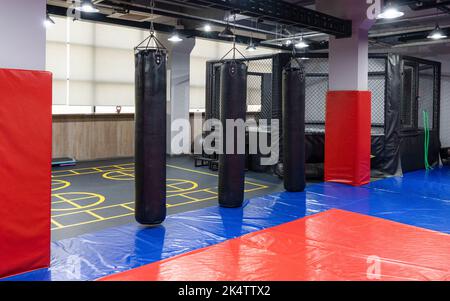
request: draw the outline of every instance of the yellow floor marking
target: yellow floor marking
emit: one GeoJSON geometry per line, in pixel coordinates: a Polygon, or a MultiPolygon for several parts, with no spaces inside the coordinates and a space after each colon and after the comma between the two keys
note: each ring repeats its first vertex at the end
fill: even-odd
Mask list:
{"type": "Polygon", "coordinates": [[[264,189],[265,188],[255,188],[253,189],[248,189],[243,192],[248,193],[264,189]]]}
{"type": "MultiPolygon", "coordinates": [[[[78,209],[85,209],[97,206],[105,201],[106,199],[105,197],[99,194],[94,193],[80,192],[68,192],[64,193],[54,194],[52,196],[60,199],[75,207],[76,208],[53,208],[50,210],[55,211],[72,211],[78,209]],[[72,201],[74,201],[88,199],[92,198],[94,197],[98,198],[98,201],[92,204],[86,205],[80,205],[72,201]],[[63,196],[70,195],[84,195],[82,194],[87,195],[91,197],[84,197],[72,199],[69,199],[63,196]]],[[[55,204],[55,202],[52,203],[55,204]]]]}
{"type": "Polygon", "coordinates": [[[62,190],[70,186],[71,184],[70,182],[62,180],[52,179],[51,184],[52,188],[51,189],[51,191],[55,192],[54,191],[62,190]],[[63,185],[58,187],[54,187],[52,186],[60,185],[62,184],[63,185]]]}
{"type": "MultiPolygon", "coordinates": [[[[94,195],[96,196],[83,197],[71,199],[69,200],[73,202],[74,201],[86,200],[94,198],[98,198],[98,196],[94,195]]],[[[58,204],[67,202],[67,200],[62,200],[60,201],[55,201],[51,203],[53,204],[58,204]]],[[[80,205],[82,209],[83,206],[80,205]]],[[[55,196],[55,197],[57,196],[53,195],[51,196],[55,196]]]]}
{"type": "MultiPolygon", "coordinates": [[[[199,190],[189,191],[198,187],[198,183],[196,187],[195,187],[183,192],[178,192],[183,190],[183,188],[175,186],[188,183],[191,181],[180,180],[182,181],[168,184],[167,186],[177,191],[173,194],[169,192],[168,193],[167,199],[179,196],[192,200],[176,204],[171,204],[167,203],[167,208],[177,207],[195,203],[205,202],[211,200],[217,199],[218,192],[212,191],[212,189],[217,189],[217,187],[203,189],[199,190]],[[205,192],[213,194],[215,196],[202,199],[195,198],[189,195],[198,192],[205,192]]],[[[63,225],[57,222],[52,219],[52,223],[58,227],[51,230],[65,229],[63,228],[74,227],[104,221],[123,217],[132,216],[135,212],[105,218],[95,213],[95,211],[105,209],[117,207],[121,207],[131,211],[135,211],[131,206],[135,202],[129,202],[127,203],[117,204],[86,210],[79,210],[83,209],[82,205],[80,209],[75,208],[76,211],[54,215],[51,217],[59,217],[82,213],[85,212],[96,218],[96,220],[77,223],[69,225],[63,225]]],[[[126,170],[134,167],[134,163],[126,163],[107,166],[102,166],[90,168],[93,171],[85,172],[80,172],[80,170],[89,170],[89,168],[82,168],[72,170],[56,171],[52,172],[52,178],[61,177],[66,177],[101,173],[116,172],[127,177],[132,177],[132,174],[126,173],[128,172],[132,173],[132,170],[126,170]],[[109,170],[104,170],[101,168],[109,168],[109,170]],[[117,168],[115,170],[110,168],[117,168]]],[[[181,167],[173,165],[167,164],[167,167],[203,175],[218,177],[218,174],[181,167]]],[[[245,180],[245,184],[256,186],[255,188],[246,189],[245,192],[250,192],[270,188],[268,186],[245,180]]],[[[88,199],[94,197],[83,197],[74,200],[79,200],[88,199]]]]}
{"type": "Polygon", "coordinates": [[[166,197],[168,198],[172,198],[178,196],[183,196],[185,194],[191,194],[195,193],[202,192],[206,191],[208,189],[202,189],[200,190],[190,191],[179,193],[171,194],[166,197]]]}
{"type": "Polygon", "coordinates": [[[124,166],[132,166],[128,168],[134,167],[134,163],[128,163],[126,164],[114,165],[104,166],[90,167],[86,168],[82,168],[67,170],[60,170],[52,171],[52,177],[63,177],[68,176],[85,175],[94,174],[104,172],[114,171],[115,170],[110,168],[113,168],[122,170],[124,169],[128,169],[124,166]],[[110,169],[108,170],[103,170],[105,169],[110,169]]]}
{"type": "Polygon", "coordinates": [[[80,209],[83,207],[78,204],[74,203],[70,200],[65,198],[58,194],[56,194],[52,195],[71,205],[75,207],[75,209],[80,209]]]}
{"type": "MultiPolygon", "coordinates": [[[[74,224],[63,226],[60,228],[56,228],[52,230],[66,229],[64,228],[66,228],[79,226],[93,223],[100,222],[102,222],[98,220],[94,220],[92,221],[88,221],[74,224]]],[[[134,213],[128,213],[130,214],[125,214],[112,217],[106,218],[105,217],[103,221],[105,221],[118,218],[130,216],[134,215],[134,213]]]]}
{"type": "Polygon", "coordinates": [[[169,185],[173,185],[177,186],[175,185],[188,184],[186,183],[191,184],[190,182],[192,181],[183,180],[183,181],[172,183],[169,185]]]}
{"type": "Polygon", "coordinates": [[[71,174],[55,175],[52,177],[57,178],[69,177],[85,175],[96,174],[100,172],[94,171],[92,172],[81,173],[75,174],[71,174]]]}
{"type": "MultiPolygon", "coordinates": [[[[211,189],[215,189],[218,187],[213,187],[200,190],[194,191],[171,195],[166,198],[177,196],[181,196],[191,200],[192,201],[188,201],[176,204],[171,204],[167,203],[167,208],[171,208],[178,207],[190,204],[204,202],[212,200],[217,199],[217,192],[211,191],[211,189]],[[189,194],[197,193],[198,192],[206,192],[211,193],[216,195],[208,198],[201,199],[190,197],[189,194]]],[[[106,206],[101,207],[92,209],[60,214],[51,216],[54,218],[82,213],[86,211],[89,211],[99,217],[101,217],[93,212],[104,209],[118,207],[122,207],[127,209],[131,211],[134,211],[134,209],[128,206],[134,204],[134,202],[128,202],[126,203],[118,204],[106,206]]],[[[97,220],[78,223],[67,225],[62,225],[56,222],[53,223],[59,227],[51,229],[53,230],[63,229],[73,227],[105,221],[113,219],[125,217],[134,215],[134,212],[132,213],[103,218],[103,220],[97,220]]],[[[267,186],[258,184],[250,183],[258,187],[251,189],[244,190],[247,192],[250,192],[264,189],[269,187],[267,186]]]]}
{"type": "Polygon", "coordinates": [[[253,185],[259,187],[261,187],[261,189],[265,189],[270,187],[265,185],[252,182],[246,180],[245,183],[248,184],[253,185]]]}
{"type": "Polygon", "coordinates": [[[121,207],[125,208],[134,212],[136,210],[134,208],[130,207],[125,204],[120,204],[121,207]]]}
{"type": "Polygon", "coordinates": [[[134,177],[134,173],[133,171],[129,171],[129,173],[126,172],[121,170],[118,170],[113,172],[120,174],[124,176],[130,177],[134,177]]]}
{"type": "Polygon", "coordinates": [[[200,174],[211,176],[218,177],[218,175],[216,174],[200,171],[186,168],[176,166],[167,164],[166,166],[172,168],[187,171],[200,174]]]}
{"type": "MultiPolygon", "coordinates": [[[[113,165],[107,166],[103,166],[88,168],[84,168],[68,170],[58,171],[54,171],[51,173],[55,174],[59,173],[70,172],[75,173],[72,175],[72,174],[56,176],[59,177],[70,176],[79,175],[83,175],[94,174],[102,172],[121,172],[118,170],[107,170],[97,171],[82,173],[76,172],[82,170],[94,169],[96,170],[104,168],[112,168],[110,167],[121,169],[130,169],[125,167],[126,166],[134,166],[134,163],[127,163],[125,164],[113,165]]],[[[172,168],[186,171],[190,172],[209,176],[218,177],[218,175],[213,173],[196,170],[177,166],[168,164],[165,166],[172,168]]],[[[268,186],[266,186],[249,181],[246,180],[245,183],[246,183],[258,186],[266,187],[268,186]]],[[[127,176],[131,176],[128,173],[127,176]]]]}
{"type": "Polygon", "coordinates": [[[125,163],[123,164],[117,165],[113,165],[113,167],[117,167],[122,169],[123,167],[123,169],[130,168],[134,168],[134,163],[125,163]],[[127,166],[129,167],[124,167],[127,166]]]}
{"type": "Polygon", "coordinates": [[[102,221],[106,219],[105,218],[99,215],[94,213],[89,210],[85,210],[87,211],[83,211],[85,212],[98,219],[100,220],[98,221],[102,221]]]}
{"type": "Polygon", "coordinates": [[[174,186],[174,184],[166,184],[166,186],[171,188],[175,190],[175,192],[178,191],[184,191],[184,189],[174,186]]]}
{"type": "MultiPolygon", "coordinates": [[[[91,211],[95,211],[104,209],[108,209],[117,207],[123,205],[127,205],[134,204],[134,202],[129,202],[127,203],[117,204],[100,207],[99,208],[89,209],[91,211]]],[[[54,217],[58,217],[72,215],[84,212],[84,210],[79,211],[73,212],[59,214],[53,215],[51,216],[54,217]]]]}
{"type": "MultiPolygon", "coordinates": [[[[203,202],[207,201],[210,199],[207,199],[203,200],[194,200],[185,202],[178,204],[173,204],[172,207],[176,207],[183,206],[189,204],[203,202]]],[[[217,197],[212,198],[214,199],[217,197]]]]}
{"type": "Polygon", "coordinates": [[[187,198],[191,200],[199,201],[199,199],[197,198],[191,197],[187,195],[183,194],[181,194],[179,195],[185,198],[187,198]]]}
{"type": "Polygon", "coordinates": [[[60,228],[65,227],[63,225],[57,222],[53,219],[51,219],[51,223],[55,224],[58,228],[60,228]]]}
{"type": "Polygon", "coordinates": [[[207,188],[209,189],[205,189],[204,191],[210,193],[217,195],[218,195],[218,192],[213,191],[209,190],[212,188],[207,188]]]}

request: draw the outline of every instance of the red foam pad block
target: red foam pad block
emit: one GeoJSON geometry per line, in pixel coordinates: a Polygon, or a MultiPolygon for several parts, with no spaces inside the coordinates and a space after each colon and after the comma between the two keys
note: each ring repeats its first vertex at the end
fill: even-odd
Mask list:
{"type": "Polygon", "coordinates": [[[51,179],[52,114],[51,110],[52,98],[52,75],[46,72],[19,70],[0,69],[0,199],[0,278],[50,266],[50,223],[51,179]]]}
{"type": "Polygon", "coordinates": [[[181,255],[125,272],[99,279],[105,281],[150,281],[155,280],[204,281],[248,281],[355,280],[450,280],[450,235],[359,214],[334,209],[325,212],[261,231],[256,232],[212,246],[181,255]]]}
{"type": "Polygon", "coordinates": [[[325,181],[331,182],[335,182],[357,186],[363,185],[369,183],[370,179],[371,132],[371,91],[331,91],[327,93],[326,114],[325,156],[325,181]]]}

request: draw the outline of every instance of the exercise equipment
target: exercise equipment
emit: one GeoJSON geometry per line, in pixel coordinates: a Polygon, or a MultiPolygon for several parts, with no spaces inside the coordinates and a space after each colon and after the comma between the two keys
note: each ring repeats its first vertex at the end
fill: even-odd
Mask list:
{"type": "Polygon", "coordinates": [[[161,224],[166,216],[166,93],[166,52],[159,49],[144,49],[137,51],[135,55],[136,73],[136,102],[135,125],[135,187],[136,191],[135,202],[135,218],[139,223],[147,225],[161,224]]]}
{"type": "Polygon", "coordinates": [[[20,70],[0,69],[0,165],[0,177],[1,181],[0,198],[0,278],[42,268],[48,267],[50,263],[50,195],[51,185],[52,105],[52,75],[48,72],[20,70]]]}
{"type": "Polygon", "coordinates": [[[283,151],[284,165],[283,163],[284,186],[287,191],[292,192],[300,192],[304,190],[306,185],[305,172],[305,79],[305,74],[301,64],[294,60],[283,70],[283,92],[282,97],[283,123],[283,138],[284,144],[283,151]]]}
{"type": "Polygon", "coordinates": [[[244,199],[245,163],[245,154],[237,154],[238,135],[234,134],[234,141],[227,141],[226,136],[226,120],[236,120],[240,119],[245,121],[246,115],[247,74],[247,66],[244,62],[233,60],[224,62],[221,68],[221,110],[220,117],[223,127],[223,147],[224,153],[219,156],[219,204],[223,207],[241,207],[244,199]],[[233,154],[226,154],[226,145],[229,143],[234,143],[234,150],[233,154]]]}

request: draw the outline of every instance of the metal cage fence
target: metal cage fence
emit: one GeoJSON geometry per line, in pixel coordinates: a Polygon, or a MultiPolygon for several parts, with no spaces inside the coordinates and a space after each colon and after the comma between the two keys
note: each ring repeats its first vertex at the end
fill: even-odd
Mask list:
{"type": "MultiPolygon", "coordinates": [[[[305,121],[308,133],[321,133],[325,130],[326,100],[326,96],[329,89],[328,74],[329,74],[328,57],[312,57],[307,60],[302,61],[305,67],[306,77],[306,96],[305,121]]],[[[369,58],[369,78],[368,85],[369,89],[372,93],[372,99],[371,122],[373,132],[382,133],[385,122],[385,106],[386,84],[386,58],[369,58]]]]}
{"type": "MultiPolygon", "coordinates": [[[[246,116],[247,120],[252,119],[257,122],[261,119],[271,119],[273,113],[272,111],[273,107],[272,103],[273,99],[273,57],[264,56],[266,57],[258,57],[250,58],[243,60],[248,64],[247,83],[247,104],[246,102],[247,112],[246,116]]],[[[207,104],[207,109],[210,113],[208,118],[220,119],[220,105],[221,101],[220,84],[220,73],[221,61],[210,62],[209,69],[211,73],[210,75],[212,89],[207,89],[207,98],[211,99],[209,106],[207,104]]]]}
{"type": "MultiPolygon", "coordinates": [[[[245,59],[248,65],[247,106],[247,118],[255,120],[277,118],[281,120],[281,71],[289,58],[290,54],[280,54],[280,55],[256,57],[245,59]]],[[[402,128],[405,128],[405,123],[410,119],[411,129],[419,130],[424,128],[423,111],[428,112],[430,121],[429,129],[439,128],[439,111],[437,80],[437,66],[424,60],[418,60],[417,84],[413,88],[417,90],[417,102],[411,101],[403,93],[400,113],[402,121],[402,128]]],[[[328,81],[329,67],[327,54],[309,54],[307,60],[303,60],[306,76],[306,96],[305,121],[307,131],[313,133],[321,133],[325,131],[326,97],[329,87],[328,81]]],[[[387,69],[389,56],[385,54],[375,54],[369,56],[368,67],[368,89],[372,92],[371,116],[372,134],[383,134],[386,123],[386,104],[387,90],[389,86],[387,69]]],[[[209,62],[209,76],[210,81],[207,98],[211,100],[207,107],[207,117],[220,119],[220,61],[209,62]]],[[[415,60],[409,57],[405,60],[415,60]]]]}

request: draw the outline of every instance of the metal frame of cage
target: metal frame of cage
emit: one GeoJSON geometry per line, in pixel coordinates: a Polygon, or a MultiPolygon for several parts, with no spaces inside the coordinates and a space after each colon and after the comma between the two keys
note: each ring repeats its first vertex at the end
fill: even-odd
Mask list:
{"type": "MultiPolygon", "coordinates": [[[[369,86],[371,77],[384,77],[383,106],[373,112],[371,123],[373,131],[379,135],[372,135],[372,151],[376,153],[377,158],[372,162],[375,168],[385,174],[398,174],[407,171],[423,168],[423,148],[424,130],[419,127],[417,121],[414,128],[403,128],[400,122],[396,118],[396,114],[400,114],[399,104],[403,96],[399,91],[403,86],[403,74],[404,62],[407,61],[428,66],[433,68],[432,122],[430,142],[432,150],[429,155],[429,160],[432,165],[439,163],[439,154],[440,144],[439,140],[440,112],[440,85],[441,63],[409,56],[381,53],[369,55],[369,61],[374,60],[383,61],[384,71],[369,71],[369,86]],[[382,122],[372,122],[381,118],[375,114],[382,114],[382,122]]],[[[291,53],[281,53],[273,55],[251,57],[244,59],[248,62],[253,63],[259,60],[272,60],[272,77],[271,118],[280,120],[281,126],[282,114],[281,110],[282,94],[282,69],[290,61],[291,53]]],[[[214,69],[219,67],[222,61],[208,61],[207,66],[206,103],[206,118],[216,118],[218,113],[213,111],[214,106],[220,106],[213,97],[218,88],[213,86],[216,80],[214,69]]],[[[311,60],[318,59],[328,59],[328,53],[311,53],[300,55],[311,60]]],[[[323,122],[311,122],[305,121],[306,125],[324,127],[325,123],[325,99],[323,99],[323,111],[319,113],[323,115],[323,122]]],[[[317,163],[322,160],[324,155],[320,150],[316,149],[309,152],[318,157],[310,163],[317,163]]],[[[307,70],[306,78],[317,77],[328,78],[328,72],[324,73],[308,74],[307,70]]],[[[420,119],[417,105],[413,111],[415,118],[420,119]]],[[[324,143],[324,136],[321,141],[312,142],[312,145],[316,146],[324,143]]],[[[324,129],[322,133],[307,133],[307,135],[323,135],[324,129]]],[[[372,106],[375,101],[381,101],[372,97],[372,106]]],[[[279,145],[282,149],[282,140],[279,145]]]]}

